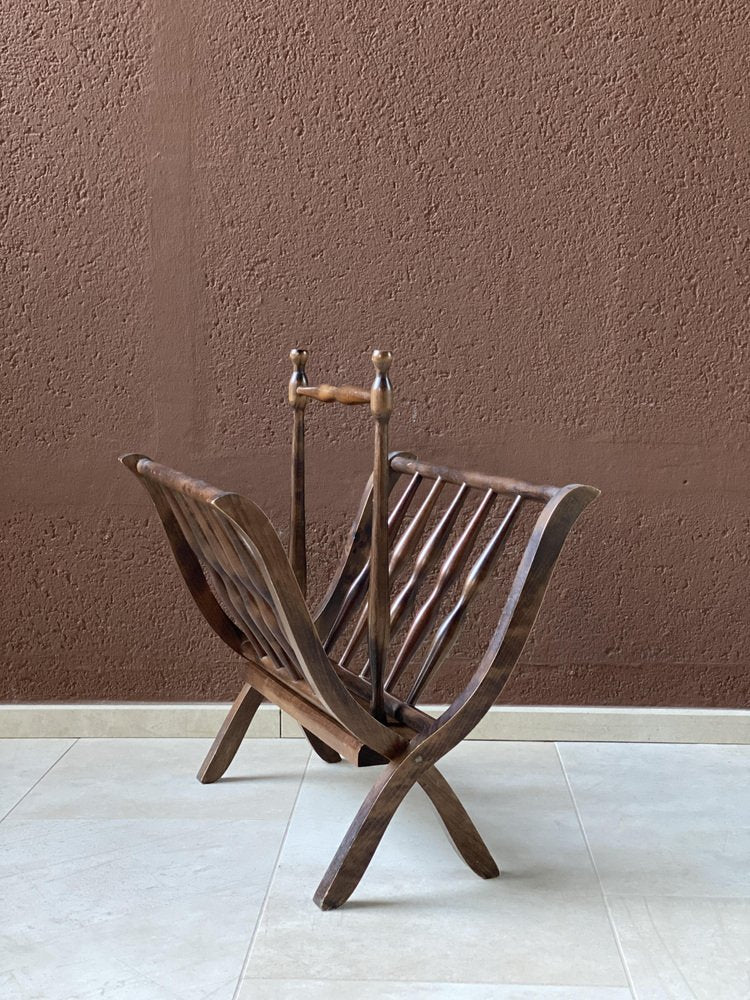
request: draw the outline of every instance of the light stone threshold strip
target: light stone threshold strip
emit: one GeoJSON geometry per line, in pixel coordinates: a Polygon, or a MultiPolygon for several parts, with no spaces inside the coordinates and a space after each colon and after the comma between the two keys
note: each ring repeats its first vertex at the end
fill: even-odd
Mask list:
{"type": "MultiPolygon", "coordinates": [[[[750,744],[750,710],[615,707],[520,706],[493,706],[471,735],[471,739],[520,741],[733,744],[750,744]]],[[[230,706],[222,703],[71,703],[67,704],[0,704],[0,738],[58,738],[63,739],[119,737],[214,738],[230,706]]],[[[255,716],[248,735],[255,738],[299,738],[302,730],[291,718],[274,706],[263,704],[255,716]]],[[[439,715],[445,706],[423,706],[430,714],[439,715]]]]}

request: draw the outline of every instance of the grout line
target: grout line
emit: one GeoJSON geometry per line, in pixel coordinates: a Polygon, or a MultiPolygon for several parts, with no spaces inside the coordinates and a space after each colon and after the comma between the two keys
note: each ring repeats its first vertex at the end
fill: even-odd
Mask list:
{"type": "Polygon", "coordinates": [[[72,748],[78,741],[77,737],[70,744],[60,755],[10,808],[0,819],[0,823],[7,819],[11,814],[41,782],[72,748]]]}
{"type": "Polygon", "coordinates": [[[632,997],[637,1000],[637,994],[625,955],[620,938],[602,882],[580,811],[577,804],[570,779],[557,743],[555,743],[555,749],[572,805],[574,809],[591,865],[597,880],[598,885],[609,923],[621,962],[632,997]]]}
{"type": "Polygon", "coordinates": [[[245,973],[248,967],[253,946],[263,917],[266,909],[271,888],[275,878],[279,861],[286,841],[293,817],[312,756],[312,749],[310,749],[299,783],[297,790],[281,840],[265,892],[251,936],[243,961],[233,995],[231,1000],[237,1000],[245,978],[245,973]]]}

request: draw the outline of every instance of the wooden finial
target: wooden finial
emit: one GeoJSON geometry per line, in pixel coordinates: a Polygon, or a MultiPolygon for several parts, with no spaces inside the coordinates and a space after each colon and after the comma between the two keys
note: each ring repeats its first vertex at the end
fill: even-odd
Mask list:
{"type": "Polygon", "coordinates": [[[392,355],[391,351],[373,350],[372,361],[377,373],[371,388],[370,401],[372,414],[378,419],[387,419],[390,415],[392,407],[392,386],[387,374],[392,361],[392,355]]]}
{"type": "Polygon", "coordinates": [[[379,350],[373,350],[372,359],[373,364],[378,373],[385,375],[389,370],[393,357],[392,352],[379,350]]]}
{"type": "Polygon", "coordinates": [[[307,399],[303,396],[298,395],[297,388],[308,386],[308,382],[305,372],[305,368],[308,357],[308,353],[305,349],[295,348],[290,351],[290,360],[292,361],[294,369],[289,384],[289,388],[288,399],[290,404],[297,409],[301,409],[306,405],[307,399]]]}

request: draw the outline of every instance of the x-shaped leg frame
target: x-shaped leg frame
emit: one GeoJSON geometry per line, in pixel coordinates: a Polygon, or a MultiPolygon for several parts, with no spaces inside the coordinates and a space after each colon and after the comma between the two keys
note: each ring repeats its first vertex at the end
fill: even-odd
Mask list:
{"type": "MultiPolygon", "coordinates": [[[[469,816],[450,785],[433,763],[452,747],[443,748],[439,754],[433,746],[437,733],[424,743],[413,749],[402,758],[387,765],[362,804],[315,894],[315,902],[324,910],[339,907],[347,900],[360,881],[390,821],[409,790],[418,783],[430,799],[458,853],[476,874],[485,879],[499,876],[499,869],[469,816]]],[[[232,761],[263,698],[250,684],[245,683],[237,696],[198,773],[200,782],[210,783],[220,779],[232,761]]],[[[339,755],[312,733],[305,732],[312,747],[320,757],[330,763],[340,760],[339,755]]]]}
{"type": "Polygon", "coordinates": [[[418,749],[387,766],[366,797],[315,893],[314,900],[322,910],[334,909],[346,902],[364,874],[394,814],[408,792],[415,784],[419,784],[429,797],[457,851],[469,867],[479,876],[486,879],[497,877],[500,872],[488,849],[456,794],[429,757],[422,755],[418,749]]]}

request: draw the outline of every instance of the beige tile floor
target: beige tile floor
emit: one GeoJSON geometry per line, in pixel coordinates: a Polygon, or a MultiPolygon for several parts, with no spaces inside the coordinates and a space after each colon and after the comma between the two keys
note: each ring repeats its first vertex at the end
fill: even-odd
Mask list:
{"type": "Polygon", "coordinates": [[[670,745],[470,742],[461,746],[442,763],[503,869],[503,877],[486,883],[473,876],[452,851],[426,799],[415,790],[400,809],[361,885],[346,908],[322,914],[309,898],[375,773],[312,760],[303,740],[247,740],[225,781],[204,788],[192,778],[208,741],[171,739],[43,740],[0,740],[0,1000],[359,1000],[625,1000],[750,999],[750,747],[670,745]]]}

